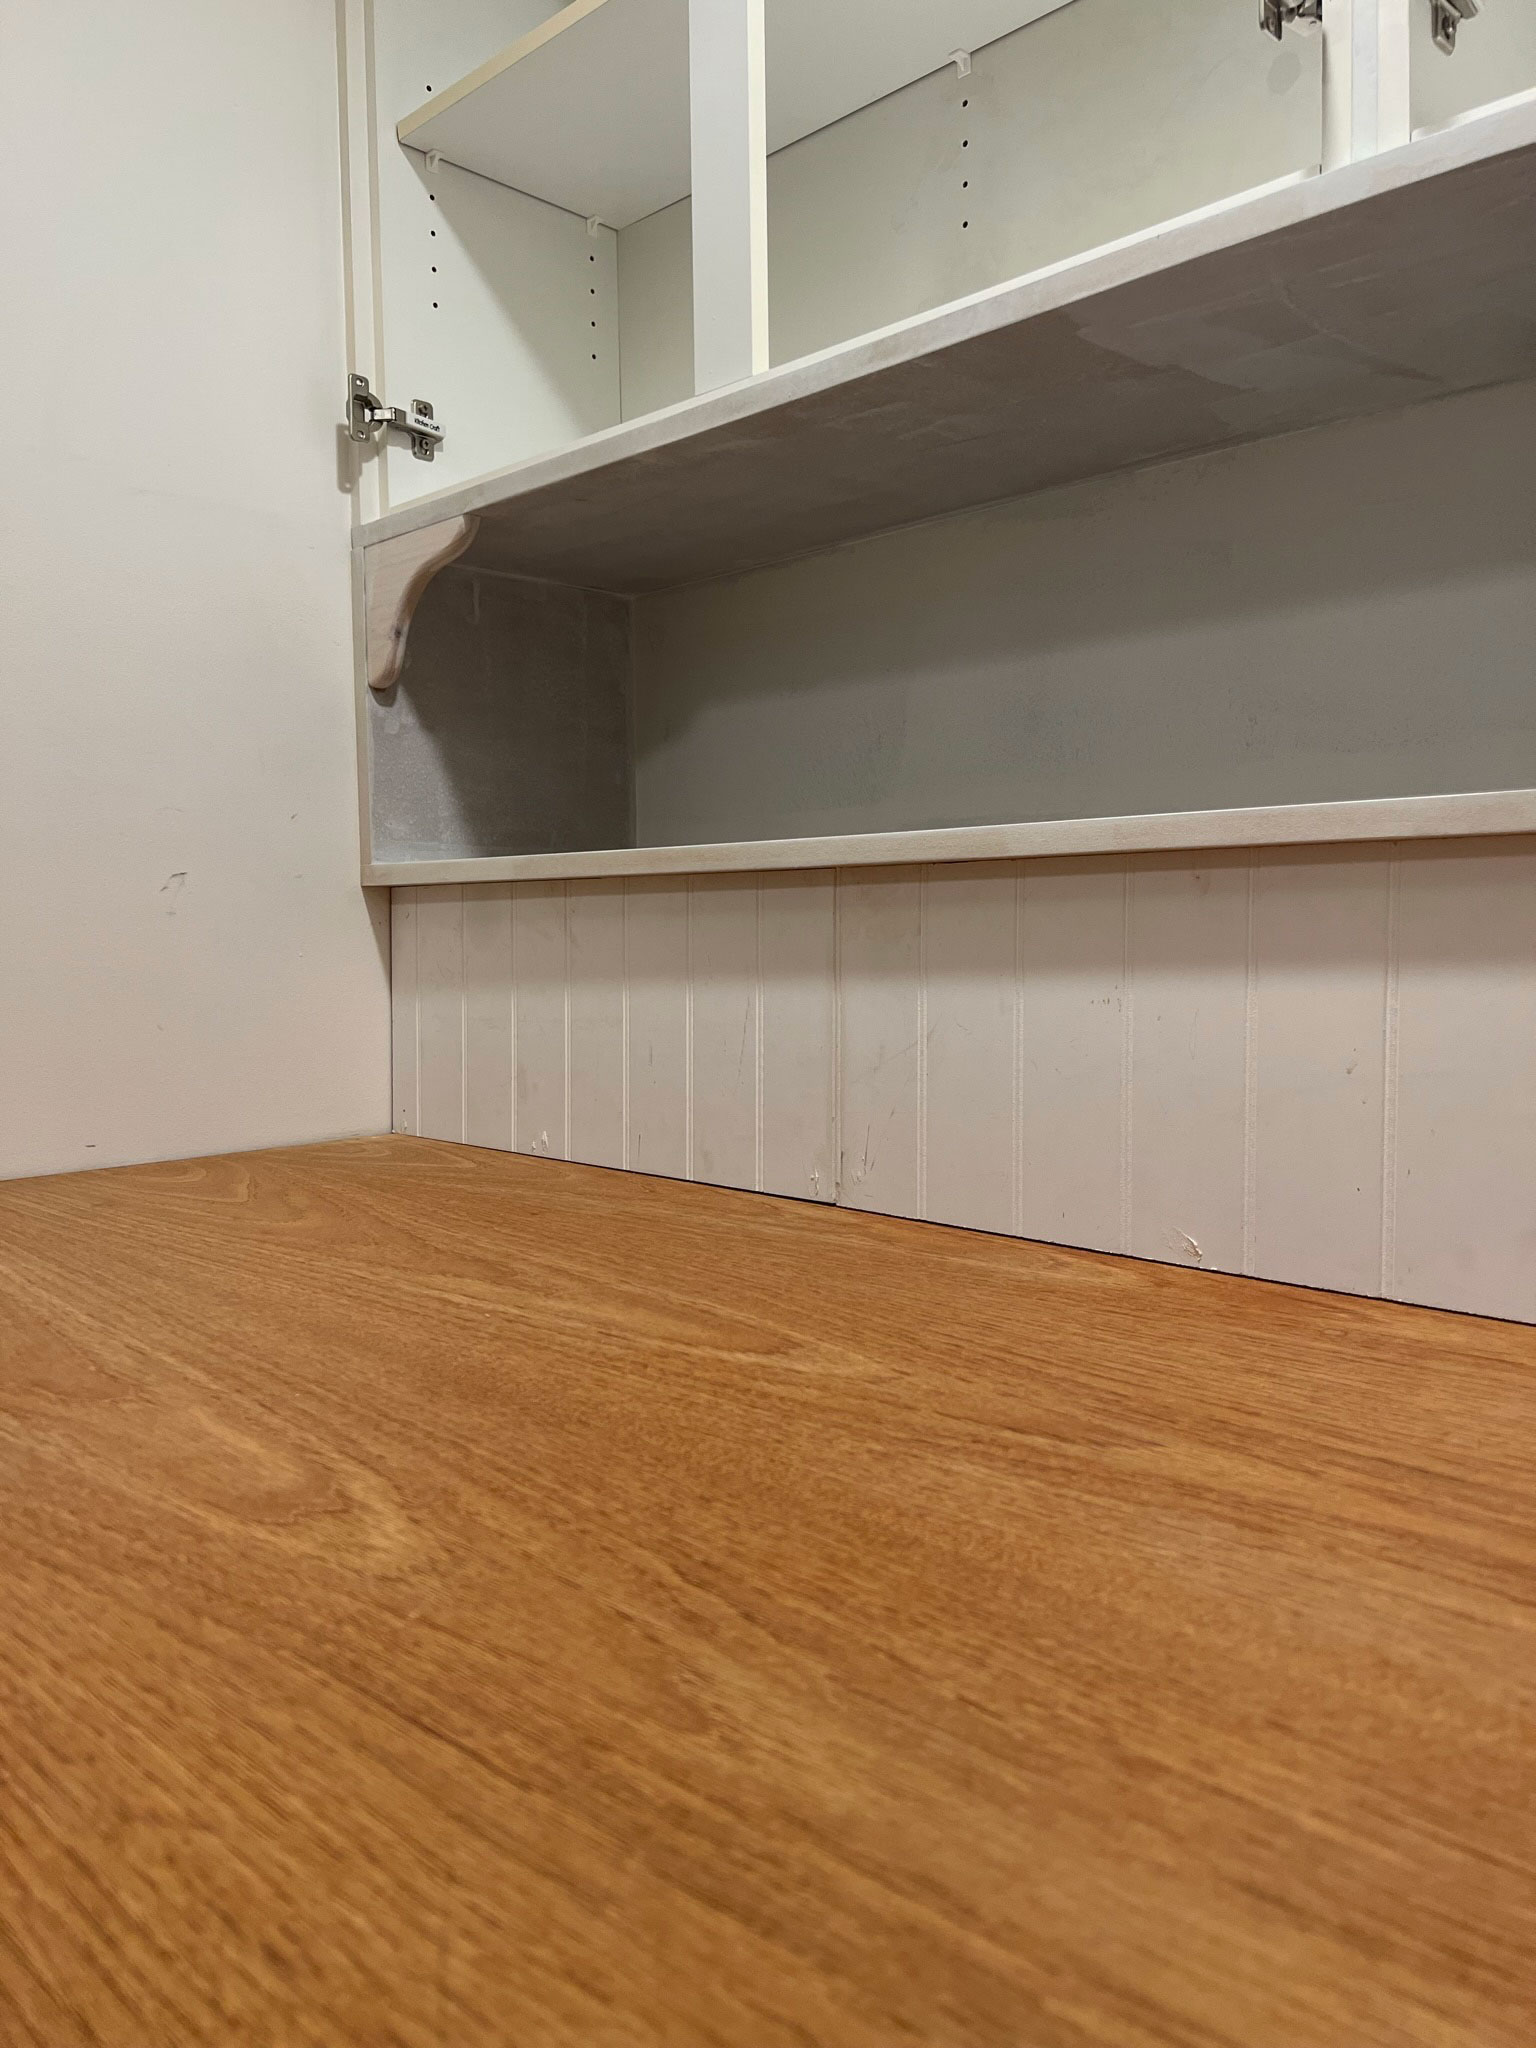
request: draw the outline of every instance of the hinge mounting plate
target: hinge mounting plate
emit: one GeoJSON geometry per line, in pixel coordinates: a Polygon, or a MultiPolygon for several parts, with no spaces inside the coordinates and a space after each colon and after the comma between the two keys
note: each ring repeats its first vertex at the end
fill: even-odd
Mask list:
{"type": "Polygon", "coordinates": [[[1282,40],[1285,27],[1299,21],[1321,22],[1323,0],[1261,0],[1260,15],[1260,27],[1277,40],[1282,40]]]}
{"type": "Polygon", "coordinates": [[[373,392],[368,377],[353,372],[348,378],[346,420],[348,435],[354,442],[365,443],[377,432],[398,431],[409,436],[413,456],[420,460],[432,461],[446,431],[435,418],[432,403],[421,399],[413,399],[409,411],[387,405],[373,392]]]}
{"type": "Polygon", "coordinates": [[[1436,46],[1447,55],[1454,54],[1457,44],[1458,32],[1462,23],[1476,16],[1480,10],[1480,0],[1431,0],[1433,40],[1436,46]]]}

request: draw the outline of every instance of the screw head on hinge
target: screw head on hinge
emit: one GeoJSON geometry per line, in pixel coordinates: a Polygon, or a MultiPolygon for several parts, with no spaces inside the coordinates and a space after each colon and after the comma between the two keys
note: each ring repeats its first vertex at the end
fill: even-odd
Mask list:
{"type": "Polygon", "coordinates": [[[1458,33],[1462,23],[1475,17],[1480,12],[1480,0],[1431,0],[1433,42],[1446,55],[1454,55],[1457,45],[1458,33]]]}
{"type": "Polygon", "coordinates": [[[1286,26],[1303,21],[1321,23],[1323,0],[1261,0],[1260,15],[1260,29],[1281,41],[1286,26]]]}
{"type": "Polygon", "coordinates": [[[434,461],[437,446],[444,440],[444,428],[436,421],[432,403],[422,399],[413,400],[409,413],[389,406],[373,392],[367,376],[352,372],[349,376],[346,414],[348,434],[353,441],[368,442],[375,433],[394,431],[404,433],[409,438],[412,454],[419,460],[434,461]]]}

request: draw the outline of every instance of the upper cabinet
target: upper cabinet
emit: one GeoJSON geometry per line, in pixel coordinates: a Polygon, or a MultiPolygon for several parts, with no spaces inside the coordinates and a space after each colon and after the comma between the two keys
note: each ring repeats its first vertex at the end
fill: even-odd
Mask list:
{"type": "Polygon", "coordinates": [[[349,17],[355,362],[392,406],[426,399],[446,432],[431,466],[394,435],[369,463],[363,510],[375,514],[751,374],[837,344],[1257,187],[1317,172],[1324,159],[1324,33],[1299,21],[1278,42],[1259,28],[1254,0],[699,0],[584,0],[555,12],[515,0],[353,0],[349,17]]]}
{"type": "Polygon", "coordinates": [[[1521,0],[1349,0],[1247,0],[581,0],[552,13],[538,0],[346,0],[354,363],[392,406],[426,399],[445,433],[430,467],[393,435],[368,460],[362,508],[370,516],[1251,193],[1399,146],[1536,87],[1536,6],[1521,0]]]}
{"type": "Polygon", "coordinates": [[[558,13],[507,0],[346,0],[353,371],[393,408],[429,402],[443,442],[391,432],[362,445],[358,536],[366,879],[483,879],[686,865],[893,859],[1012,848],[1041,821],[1126,845],[1124,818],[1531,790],[1528,629],[1516,600],[1453,574],[1450,543],[1504,546],[1528,517],[1519,395],[1488,390],[1536,372],[1536,6],[1513,1],[1297,0],[627,0],[582,0],[558,13]],[[1362,637],[1327,630],[1341,576],[1374,623],[1362,637]],[[1502,481],[1463,448],[1456,419],[1475,417],[1498,444],[1502,481]],[[1357,421],[1326,459],[1279,437],[1357,421]],[[1412,409],[1403,439],[1374,440],[1375,418],[1412,409]],[[1475,692],[1484,751],[1468,751],[1464,692],[1475,692]],[[1148,465],[1243,451],[1145,479],[1148,465]]]}
{"type": "MultiPolygon", "coordinates": [[[[397,124],[399,142],[619,230],[690,195],[689,0],[576,0],[445,88],[435,91],[397,124]]],[[[940,8],[928,0],[853,0],[829,7],[823,0],[770,0],[764,11],[766,148],[777,152],[1063,6],[1073,0],[959,0],[940,8]]]]}

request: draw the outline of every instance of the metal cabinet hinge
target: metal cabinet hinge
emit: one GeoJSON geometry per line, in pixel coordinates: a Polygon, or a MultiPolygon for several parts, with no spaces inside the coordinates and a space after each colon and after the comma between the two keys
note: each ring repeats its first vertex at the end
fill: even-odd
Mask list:
{"type": "Polygon", "coordinates": [[[412,454],[419,460],[433,461],[437,447],[445,438],[445,429],[435,418],[431,402],[419,399],[413,400],[409,412],[388,406],[373,393],[367,377],[353,372],[348,379],[346,420],[349,436],[355,442],[367,442],[373,434],[383,431],[399,431],[409,436],[412,454]]]}
{"type": "Polygon", "coordinates": [[[1261,28],[1278,40],[1282,40],[1285,27],[1298,21],[1321,22],[1323,0],[1261,0],[1260,17],[1261,28]]]}
{"type": "Polygon", "coordinates": [[[1444,54],[1454,54],[1460,26],[1480,12],[1480,0],[1431,0],[1433,41],[1444,54]]]}

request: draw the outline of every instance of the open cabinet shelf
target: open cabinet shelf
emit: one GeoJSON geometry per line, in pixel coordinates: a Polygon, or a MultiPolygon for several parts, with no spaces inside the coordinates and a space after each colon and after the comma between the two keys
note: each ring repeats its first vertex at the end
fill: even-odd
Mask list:
{"type": "Polygon", "coordinates": [[[359,601],[374,657],[424,590],[396,687],[363,692],[366,881],[394,885],[1047,857],[1486,835],[1536,830],[1532,735],[1509,620],[1461,631],[1473,689],[1487,700],[1477,730],[1508,741],[1459,746],[1447,665],[1393,592],[1436,578],[1440,529],[1493,535],[1524,519],[1519,477],[1473,474],[1441,398],[1474,405],[1536,375],[1536,103],[1526,100],[1318,176],[1289,178],[408,504],[356,530],[359,601]],[[1300,548],[1304,615],[1320,621],[1341,547],[1383,599],[1376,642],[1350,666],[1324,633],[1287,656],[1264,611],[1300,548]],[[1155,603],[1115,639],[1113,585],[1150,579],[1154,560],[1182,605],[1228,606],[1240,583],[1247,624],[1222,647],[1193,647],[1198,676],[1171,669],[1155,702],[1146,683],[1161,659],[1155,603]],[[1202,462],[1242,447],[1235,526],[1213,511],[1202,462]],[[1284,456],[1300,429],[1356,435],[1355,453],[1284,456]],[[1410,411],[1418,421],[1396,455],[1358,436],[1410,411]],[[1088,525],[1051,508],[1068,485],[1098,491],[1088,525]],[[1168,481],[1139,493],[1111,480],[1169,463],[1168,481]],[[1053,578],[1076,593],[1047,628],[1040,607],[1053,578]],[[1076,664],[1058,665],[1050,632],[1077,640],[1076,664]],[[1316,479],[1333,464],[1340,490],[1319,508],[1316,479]],[[1397,743],[1398,716],[1426,737],[1397,743]],[[1400,476],[1383,500],[1383,458],[1400,476]]]}
{"type": "Polygon", "coordinates": [[[1536,374],[1536,103],[1525,102],[1376,157],[1212,208],[415,502],[358,528],[363,548],[465,514],[479,519],[471,558],[520,574],[630,595],[728,575],[919,520],[1161,460],[1339,421],[1536,374]]]}
{"type": "MultiPolygon", "coordinates": [[[[398,121],[400,142],[617,230],[684,198],[690,191],[689,0],[577,0],[398,121]]],[[[958,49],[968,54],[1068,4],[1073,0],[952,0],[940,10],[928,0],[875,0],[829,8],[819,0],[770,0],[766,9],[767,147],[777,151],[944,66],[958,49]]]]}

